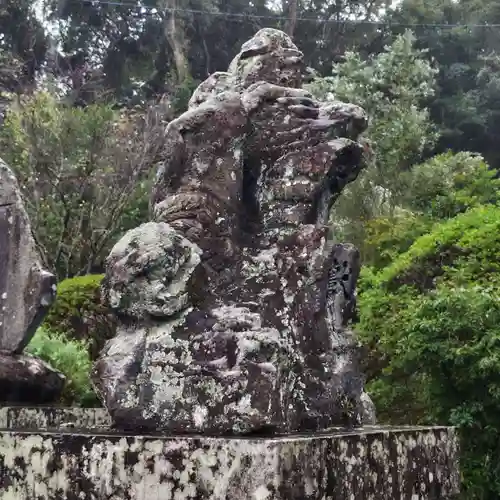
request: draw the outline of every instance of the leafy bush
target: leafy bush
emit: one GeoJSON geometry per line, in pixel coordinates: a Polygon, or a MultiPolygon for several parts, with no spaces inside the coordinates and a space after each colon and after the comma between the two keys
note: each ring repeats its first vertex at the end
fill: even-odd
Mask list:
{"type": "Polygon", "coordinates": [[[68,340],[64,335],[52,332],[45,328],[40,328],[35,335],[26,349],[29,353],[42,359],[66,376],[66,383],[61,400],[62,404],[71,406],[94,407],[100,405],[91,385],[89,376],[92,364],[87,351],[87,345],[83,342],[75,340],[68,340]]]}
{"type": "Polygon", "coordinates": [[[491,205],[477,207],[454,218],[435,225],[429,233],[418,238],[410,248],[381,270],[365,269],[360,280],[360,320],[357,326],[361,339],[371,353],[365,364],[369,381],[368,389],[376,403],[380,419],[385,422],[425,424],[433,423],[458,425],[463,441],[461,466],[466,499],[495,499],[500,497],[500,467],[497,462],[500,451],[500,323],[500,207],[491,205]]]}
{"type": "Polygon", "coordinates": [[[400,210],[391,216],[374,218],[367,221],[364,226],[365,232],[365,236],[364,240],[360,246],[361,257],[365,265],[373,266],[376,268],[381,268],[387,265],[400,254],[408,250],[417,238],[423,235],[433,226],[433,220],[426,216],[406,210],[400,210]]]}
{"type": "Polygon", "coordinates": [[[423,213],[435,219],[443,219],[452,217],[473,207],[482,204],[494,203],[499,199],[500,179],[496,178],[497,172],[491,169],[481,156],[467,152],[461,152],[456,154],[450,153],[438,155],[421,164],[412,167],[410,171],[404,174],[405,192],[402,201],[407,207],[419,213],[423,213]]]}
{"type": "Polygon", "coordinates": [[[408,251],[400,255],[379,274],[379,284],[386,286],[408,284],[422,288],[433,288],[438,277],[453,279],[455,284],[466,285],[472,280],[478,282],[497,280],[496,274],[500,269],[500,209],[494,205],[477,207],[435,226],[431,232],[417,239],[408,251]]]}
{"type": "MultiPolygon", "coordinates": [[[[399,207],[393,210],[392,214],[369,219],[364,223],[364,239],[359,245],[364,264],[379,268],[387,266],[392,260],[397,260],[400,254],[406,252],[417,238],[429,232],[435,224],[455,216],[479,205],[496,203],[499,198],[500,179],[496,178],[496,172],[490,169],[481,156],[465,152],[455,154],[449,153],[438,155],[402,174],[402,178],[407,187],[405,195],[400,200],[403,208],[399,207]]],[[[478,221],[472,221],[473,226],[478,221]]]]}
{"type": "Polygon", "coordinates": [[[163,143],[163,115],[153,107],[144,113],[133,110],[116,111],[111,104],[94,104],[84,107],[70,107],[49,92],[39,91],[20,100],[15,107],[11,107],[0,130],[0,146],[2,157],[14,171],[22,189],[35,237],[47,260],[46,264],[60,279],[93,272],[102,268],[103,262],[114,242],[128,229],[137,225],[147,217],[147,203],[152,174],[152,166],[163,143]]]}
{"type": "Polygon", "coordinates": [[[409,31],[398,37],[381,52],[364,59],[357,53],[347,52],[342,62],[334,65],[333,76],[316,79],[311,85],[311,90],[319,99],[348,101],[363,107],[371,121],[366,133],[375,153],[369,157],[368,166],[355,182],[346,187],[333,209],[332,222],[339,237],[353,242],[359,246],[364,239],[364,224],[371,219],[391,215],[392,210],[400,204],[400,199],[406,191],[407,185],[405,174],[422,156],[427,149],[432,147],[437,136],[426,105],[426,100],[434,93],[436,69],[432,67],[425,52],[417,48],[414,37],[409,31]]]}
{"type": "Polygon", "coordinates": [[[44,322],[44,326],[51,331],[63,334],[70,340],[82,340],[86,342],[91,359],[95,360],[106,341],[115,335],[115,322],[107,307],[102,304],[100,296],[100,285],[104,275],[87,275],[85,276],[72,278],[62,281],[57,288],[57,297],[55,303],[51,308],[44,322]]]}

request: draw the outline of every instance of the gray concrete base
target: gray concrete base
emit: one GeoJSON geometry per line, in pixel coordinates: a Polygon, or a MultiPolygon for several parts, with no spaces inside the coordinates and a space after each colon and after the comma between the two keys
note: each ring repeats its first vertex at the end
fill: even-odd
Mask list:
{"type": "Polygon", "coordinates": [[[458,440],[453,428],[367,428],[350,432],[334,432],[309,436],[291,436],[275,438],[230,438],[137,436],[100,432],[11,429],[0,430],[0,500],[303,500],[428,500],[454,498],[459,491],[458,440]]]}
{"type": "Polygon", "coordinates": [[[6,429],[27,430],[34,430],[68,428],[88,429],[103,428],[109,428],[111,424],[111,419],[106,409],[102,408],[53,407],[27,407],[19,406],[17,407],[6,407],[0,408],[0,428],[6,429]]]}

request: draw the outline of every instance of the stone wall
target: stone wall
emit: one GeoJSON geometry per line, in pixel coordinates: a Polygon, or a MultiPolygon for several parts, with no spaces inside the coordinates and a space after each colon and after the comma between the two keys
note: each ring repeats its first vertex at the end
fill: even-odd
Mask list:
{"type": "MultiPolygon", "coordinates": [[[[458,440],[453,428],[379,428],[373,427],[362,430],[305,436],[292,436],[272,438],[224,438],[139,436],[93,432],[5,430],[0,432],[0,499],[5,500],[200,500],[381,500],[396,499],[427,500],[455,498],[459,490],[458,453],[458,440]]],[[[19,423],[41,421],[23,410],[23,419],[16,417],[19,423]]]]}

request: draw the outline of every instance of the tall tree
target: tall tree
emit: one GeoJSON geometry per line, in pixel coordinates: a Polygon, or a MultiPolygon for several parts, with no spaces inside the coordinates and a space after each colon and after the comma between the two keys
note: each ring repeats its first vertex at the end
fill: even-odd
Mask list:
{"type": "Polygon", "coordinates": [[[415,48],[415,38],[409,31],[395,39],[392,45],[386,47],[384,51],[365,60],[356,52],[347,53],[344,62],[333,66],[334,76],[318,79],[311,88],[320,98],[341,100],[357,104],[364,108],[370,118],[370,125],[366,133],[375,152],[366,170],[340,197],[334,209],[333,220],[338,235],[360,245],[364,238],[365,223],[372,218],[391,213],[399,206],[407,186],[404,174],[416,163],[418,163],[426,149],[432,146],[436,137],[425,103],[434,91],[436,69],[431,66],[424,52],[415,48]]]}
{"type": "Polygon", "coordinates": [[[353,2],[345,0],[285,0],[280,4],[260,0],[250,3],[243,0],[135,0],[124,2],[95,2],[87,0],[42,0],[48,8],[51,21],[59,25],[62,50],[57,65],[60,72],[73,75],[77,86],[85,88],[90,80],[95,87],[97,81],[116,98],[130,100],[141,95],[151,96],[175,91],[177,86],[190,79],[201,80],[214,71],[225,70],[241,45],[259,29],[266,26],[284,29],[290,33],[299,47],[305,52],[308,63],[326,75],[330,69],[332,60],[339,60],[346,50],[361,46],[367,52],[378,46],[381,36],[376,26],[352,23],[356,21],[370,23],[380,18],[381,10],[386,7],[387,0],[357,0],[353,2]]]}
{"type": "Polygon", "coordinates": [[[180,11],[183,5],[182,0],[162,0],[163,14],[163,33],[170,46],[173,56],[176,72],[176,81],[181,84],[186,81],[190,73],[188,57],[188,48],[183,17],[180,11]]]}
{"type": "Polygon", "coordinates": [[[37,71],[44,64],[47,48],[47,37],[44,29],[40,22],[36,17],[35,12],[35,6],[36,2],[33,0],[3,0],[0,4],[0,49],[9,54],[19,61],[22,65],[22,71],[20,75],[22,79],[22,83],[27,84],[33,82],[37,71]]]}
{"type": "Polygon", "coordinates": [[[282,12],[288,19],[286,23],[284,28],[286,33],[293,38],[297,22],[298,8],[298,0],[283,0],[282,5],[282,12]]]}
{"type": "Polygon", "coordinates": [[[494,63],[500,51],[500,37],[497,29],[487,25],[500,22],[500,10],[495,2],[484,0],[473,2],[456,2],[452,0],[439,0],[431,3],[420,0],[404,0],[389,17],[390,22],[397,24],[417,24],[422,26],[416,29],[417,46],[428,48],[430,57],[437,61],[440,70],[437,79],[436,97],[429,101],[431,116],[441,129],[441,136],[436,146],[436,152],[441,152],[451,149],[455,151],[468,150],[481,152],[493,168],[497,168],[500,161],[497,145],[497,138],[500,133],[496,112],[497,102],[495,87],[498,81],[498,66],[494,63]]]}

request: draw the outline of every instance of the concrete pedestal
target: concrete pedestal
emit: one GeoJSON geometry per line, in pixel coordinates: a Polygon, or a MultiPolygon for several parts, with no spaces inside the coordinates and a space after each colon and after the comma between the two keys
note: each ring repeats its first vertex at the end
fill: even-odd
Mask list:
{"type": "MultiPolygon", "coordinates": [[[[5,429],[0,431],[0,500],[316,500],[329,500],[452,499],[459,492],[458,439],[452,428],[391,428],[375,427],[346,432],[332,432],[323,434],[269,438],[226,438],[150,436],[134,436],[102,431],[5,429]]],[[[11,425],[26,409],[4,410],[0,415],[0,424],[9,410],[11,425]]]]}

